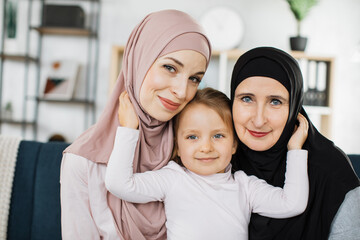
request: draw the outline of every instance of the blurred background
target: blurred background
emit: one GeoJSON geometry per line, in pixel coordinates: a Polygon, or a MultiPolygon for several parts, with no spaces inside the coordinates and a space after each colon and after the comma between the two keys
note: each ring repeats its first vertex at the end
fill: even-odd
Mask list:
{"type": "MultiPolygon", "coordinates": [[[[233,34],[237,36],[235,40],[217,43],[214,47],[215,53],[201,86],[212,86],[228,93],[232,66],[239,55],[243,52],[258,46],[273,46],[294,54],[300,59],[325,59],[327,70],[327,102],[325,108],[309,108],[311,117],[319,129],[323,128],[322,116],[326,118],[327,129],[325,134],[347,153],[360,153],[360,142],[357,137],[360,133],[360,38],[360,0],[318,0],[301,22],[301,35],[307,37],[307,44],[304,52],[291,52],[289,38],[297,34],[297,22],[286,0],[199,0],[195,1],[143,0],[59,1],[1,0],[1,91],[1,134],[19,135],[26,139],[34,139],[46,141],[55,134],[61,134],[69,143],[96,121],[103,110],[120,67],[122,50],[132,29],[148,13],[164,9],[177,9],[187,13],[206,26],[206,31],[216,31],[206,18],[219,16],[218,22],[234,28],[233,34]],[[64,21],[58,20],[51,22],[51,9],[44,15],[44,5],[56,5],[77,6],[65,10],[64,21]],[[64,24],[70,24],[71,29],[86,29],[90,32],[46,32],[36,27],[56,25],[60,22],[64,24]],[[231,22],[240,21],[240,24],[226,24],[227,19],[218,12],[210,14],[213,9],[227,8],[237,16],[231,22]],[[66,90],[57,88],[57,92],[49,95],[45,88],[51,86],[55,86],[65,79],[70,85],[66,90]],[[69,23],[65,19],[75,19],[69,23]],[[74,11],[68,16],[70,10],[74,11]],[[21,56],[20,60],[15,58],[21,56]]],[[[311,72],[310,64],[303,71],[311,72]]]]}

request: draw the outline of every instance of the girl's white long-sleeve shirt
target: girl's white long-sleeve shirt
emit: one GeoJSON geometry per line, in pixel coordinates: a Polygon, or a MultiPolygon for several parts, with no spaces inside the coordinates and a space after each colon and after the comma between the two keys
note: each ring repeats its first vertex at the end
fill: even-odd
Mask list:
{"type": "Polygon", "coordinates": [[[231,175],[231,164],[227,167],[226,172],[207,176],[198,175],[172,161],[166,166],[159,170],[142,173],[133,173],[133,163],[134,153],[138,139],[138,130],[122,127],[118,127],[113,150],[108,163],[105,179],[105,185],[112,194],[124,200],[136,203],[145,203],[153,201],[163,201],[165,206],[167,234],[168,239],[248,239],[248,224],[252,212],[273,218],[286,218],[295,216],[302,213],[306,208],[309,188],[307,170],[307,150],[292,150],[287,153],[287,168],[284,187],[282,188],[272,186],[254,176],[247,176],[242,170],[231,175]]]}

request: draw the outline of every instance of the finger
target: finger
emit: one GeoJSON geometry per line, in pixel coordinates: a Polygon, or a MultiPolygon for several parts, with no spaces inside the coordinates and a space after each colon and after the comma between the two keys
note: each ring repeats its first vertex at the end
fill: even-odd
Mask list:
{"type": "Polygon", "coordinates": [[[301,114],[300,115],[301,121],[305,129],[308,130],[309,124],[306,118],[304,118],[306,117],[301,114]]]}
{"type": "Polygon", "coordinates": [[[126,91],[125,91],[121,93],[119,97],[119,103],[121,103],[124,98],[124,97],[126,93],[126,91]]]}
{"type": "Polygon", "coordinates": [[[293,134],[297,131],[298,127],[296,124],[294,128],[293,134]]]}
{"type": "Polygon", "coordinates": [[[299,123],[299,127],[303,130],[301,131],[304,131],[304,134],[307,135],[308,133],[308,122],[306,118],[302,115],[299,114],[298,118],[300,125],[299,123]]]}
{"type": "Polygon", "coordinates": [[[305,126],[307,121],[306,120],[306,119],[303,115],[299,113],[297,120],[299,121],[300,125],[304,125],[305,126]]]}
{"type": "Polygon", "coordinates": [[[124,97],[124,101],[123,99],[125,105],[127,106],[125,107],[129,107],[127,108],[132,107],[132,103],[128,94],[126,93],[124,97]]]}

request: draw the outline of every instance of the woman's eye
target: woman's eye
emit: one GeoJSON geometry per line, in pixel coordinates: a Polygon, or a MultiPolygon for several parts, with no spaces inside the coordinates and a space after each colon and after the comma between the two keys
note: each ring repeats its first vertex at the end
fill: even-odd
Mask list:
{"type": "Polygon", "coordinates": [[[215,138],[219,139],[217,138],[223,138],[225,136],[222,134],[215,134],[214,137],[215,138]]]}
{"type": "Polygon", "coordinates": [[[201,79],[197,77],[190,77],[190,80],[194,83],[199,84],[201,81],[201,79]]]}
{"type": "Polygon", "coordinates": [[[247,96],[243,97],[240,99],[244,102],[249,103],[252,101],[251,97],[247,96]]]}
{"type": "Polygon", "coordinates": [[[271,102],[272,105],[277,106],[282,104],[282,102],[280,100],[276,99],[272,99],[271,102]]]}
{"type": "Polygon", "coordinates": [[[190,135],[186,137],[186,139],[195,140],[197,139],[197,136],[193,135],[190,135]]]}
{"type": "Polygon", "coordinates": [[[166,64],[162,66],[170,72],[175,72],[176,71],[174,67],[170,65],[166,65],[166,64]]]}

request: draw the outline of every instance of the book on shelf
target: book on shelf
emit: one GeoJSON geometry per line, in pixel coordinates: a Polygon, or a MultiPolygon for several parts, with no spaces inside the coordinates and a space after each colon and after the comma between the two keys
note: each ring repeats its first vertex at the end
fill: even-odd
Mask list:
{"type": "Polygon", "coordinates": [[[301,69],[303,77],[304,89],[304,105],[319,106],[327,106],[328,102],[328,95],[327,86],[329,81],[327,71],[328,73],[328,69],[327,63],[323,61],[319,61],[303,59],[299,59],[299,65],[301,69]]]}

